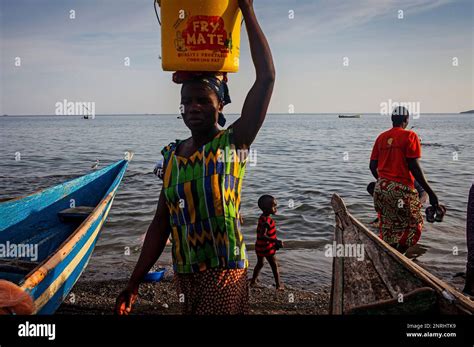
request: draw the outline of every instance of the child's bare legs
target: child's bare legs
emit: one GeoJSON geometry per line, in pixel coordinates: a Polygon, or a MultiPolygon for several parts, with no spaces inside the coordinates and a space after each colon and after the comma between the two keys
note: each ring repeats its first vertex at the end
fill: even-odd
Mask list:
{"type": "Polygon", "coordinates": [[[264,262],[264,257],[257,256],[257,263],[254,269],[253,276],[250,285],[254,285],[257,283],[257,279],[262,268],[263,268],[264,262]]]}
{"type": "Polygon", "coordinates": [[[272,256],[267,256],[266,258],[270,265],[272,269],[273,275],[275,279],[276,289],[284,289],[284,288],[280,281],[279,269],[278,268],[278,263],[275,255],[270,255],[272,256]]]}

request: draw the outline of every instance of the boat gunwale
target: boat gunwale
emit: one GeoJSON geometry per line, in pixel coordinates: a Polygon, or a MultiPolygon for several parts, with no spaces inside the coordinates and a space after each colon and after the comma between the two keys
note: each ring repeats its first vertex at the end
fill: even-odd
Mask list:
{"type": "MultiPolygon", "coordinates": [[[[61,183],[59,185],[69,184],[81,178],[90,174],[93,174],[97,172],[104,171],[104,173],[108,171],[107,168],[111,169],[114,165],[119,165],[120,162],[124,161],[129,162],[133,159],[134,153],[133,151],[125,151],[125,158],[121,160],[115,162],[105,167],[98,171],[79,176],[68,180],[61,183]]],[[[37,194],[39,194],[57,186],[57,185],[45,188],[41,188],[30,193],[23,195],[12,197],[0,198],[0,206],[3,204],[7,204],[28,198],[37,194]]],[[[101,176],[100,174],[97,178],[101,176]]]]}
{"type": "MultiPolygon", "coordinates": [[[[68,188],[62,188],[67,192],[61,192],[61,194],[53,197],[47,207],[68,196],[107,173],[115,167],[121,164],[121,162],[128,160],[122,159],[111,164],[99,170],[87,173],[49,187],[40,189],[28,194],[6,200],[0,202],[0,213],[6,213],[1,209],[11,210],[17,208],[17,204],[28,204],[42,194],[52,194],[62,186],[68,188]],[[88,177],[96,176],[86,182],[81,182],[87,178],[88,177]],[[72,189],[68,190],[70,186],[72,189]]],[[[9,228],[10,228],[29,217],[25,215],[22,219],[17,219],[14,223],[8,224],[5,226],[0,226],[0,233],[9,228]]]]}
{"type": "MultiPolygon", "coordinates": [[[[28,193],[24,195],[15,196],[11,198],[4,198],[0,199],[0,206],[3,204],[7,204],[15,202],[17,202],[20,200],[26,199],[38,194],[48,191],[48,190],[56,187],[59,185],[66,185],[70,184],[83,177],[88,175],[98,173],[96,172],[104,171],[104,173],[109,171],[105,169],[110,169],[113,165],[118,165],[121,160],[113,163],[103,168],[98,171],[94,171],[86,174],[84,175],[80,175],[77,177],[73,178],[52,186],[38,189],[30,193],[28,193]]],[[[101,176],[100,174],[97,178],[101,176]]]]}

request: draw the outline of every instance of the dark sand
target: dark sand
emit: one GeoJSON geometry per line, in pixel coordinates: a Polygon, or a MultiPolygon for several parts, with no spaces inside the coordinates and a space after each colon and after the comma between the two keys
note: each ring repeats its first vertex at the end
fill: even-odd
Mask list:
{"type": "MultiPolygon", "coordinates": [[[[283,291],[276,291],[274,287],[263,286],[250,289],[250,314],[259,315],[294,314],[309,315],[318,315],[327,314],[329,301],[329,288],[325,287],[313,292],[288,287],[283,291]]],[[[119,280],[99,281],[79,280],[67,298],[57,311],[56,314],[83,314],[104,315],[113,314],[114,303],[118,293],[126,286],[126,280],[119,280]]],[[[168,270],[165,277],[160,283],[144,283],[140,286],[139,297],[133,308],[132,314],[148,315],[153,314],[181,314],[180,305],[171,274],[168,270]]]]}

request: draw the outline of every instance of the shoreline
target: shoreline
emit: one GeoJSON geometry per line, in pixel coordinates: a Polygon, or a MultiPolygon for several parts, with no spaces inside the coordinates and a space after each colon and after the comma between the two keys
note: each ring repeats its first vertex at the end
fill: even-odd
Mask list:
{"type": "MultiPolygon", "coordinates": [[[[249,288],[249,315],[328,315],[330,288],[323,286],[314,291],[298,289],[287,286],[284,291],[278,291],[273,287],[262,285],[256,288],[249,288]]],[[[80,279],[55,313],[59,315],[112,315],[116,298],[119,293],[126,285],[127,279],[101,280],[80,279]]],[[[181,315],[181,309],[178,296],[176,292],[172,274],[168,271],[159,283],[141,283],[139,291],[139,295],[131,314],[140,315],[181,315]]]]}

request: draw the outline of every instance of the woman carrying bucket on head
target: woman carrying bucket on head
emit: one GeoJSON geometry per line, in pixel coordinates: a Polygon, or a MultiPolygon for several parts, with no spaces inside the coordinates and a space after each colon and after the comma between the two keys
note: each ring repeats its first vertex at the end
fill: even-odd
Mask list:
{"type": "Polygon", "coordinates": [[[172,143],[162,150],[164,160],[162,172],[163,186],[154,218],[148,229],[141,254],[127,286],[117,298],[115,311],[119,314],[128,314],[137,296],[139,283],[160,256],[170,235],[172,240],[172,254],[178,293],[185,314],[243,314],[248,312],[247,255],[240,224],[240,195],[247,157],[236,154],[248,151],[264,121],[273,90],[275,71],[269,46],[255,16],[252,0],[239,0],[238,4],[244,17],[249,39],[252,58],[256,71],[256,79],[245,100],[240,118],[226,129],[221,130],[218,125],[224,126],[225,119],[222,113],[224,105],[230,101],[224,74],[205,73],[201,74],[177,73],[173,76],[174,82],[182,83],[181,96],[183,122],[192,132],[190,138],[172,143]]]}

